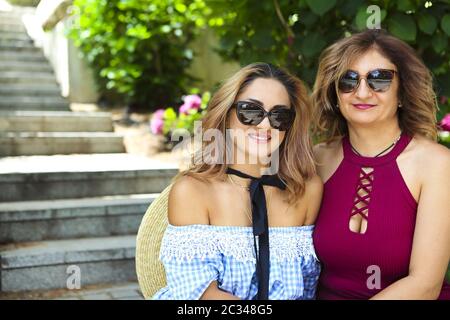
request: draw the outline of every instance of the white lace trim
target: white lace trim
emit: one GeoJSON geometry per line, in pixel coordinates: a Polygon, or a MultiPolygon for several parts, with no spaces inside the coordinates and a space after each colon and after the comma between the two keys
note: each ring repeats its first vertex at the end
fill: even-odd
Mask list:
{"type": "MultiPolygon", "coordinates": [[[[243,262],[255,261],[253,236],[251,228],[241,227],[192,226],[175,227],[169,225],[162,241],[160,259],[171,260],[214,259],[221,258],[221,255],[232,258],[238,261],[243,262]]],[[[287,227],[285,228],[271,228],[269,232],[270,238],[270,253],[271,261],[284,262],[288,261],[307,260],[313,258],[317,259],[312,242],[312,228],[301,229],[303,227],[287,227]]]]}

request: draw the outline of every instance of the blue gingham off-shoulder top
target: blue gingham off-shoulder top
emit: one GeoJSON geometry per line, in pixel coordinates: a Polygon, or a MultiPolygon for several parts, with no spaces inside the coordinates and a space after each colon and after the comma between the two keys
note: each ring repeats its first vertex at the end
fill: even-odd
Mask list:
{"type": "MultiPolygon", "coordinates": [[[[199,299],[212,281],[217,281],[219,288],[242,299],[249,300],[255,296],[258,289],[252,227],[201,225],[173,226],[169,224],[162,240],[160,258],[166,271],[167,286],[159,290],[151,299],[172,300],[192,300],[199,299]]],[[[315,253],[312,240],[313,225],[308,226],[282,227],[269,227],[270,258],[269,299],[273,300],[314,299],[320,271],[320,264],[315,253]]]]}

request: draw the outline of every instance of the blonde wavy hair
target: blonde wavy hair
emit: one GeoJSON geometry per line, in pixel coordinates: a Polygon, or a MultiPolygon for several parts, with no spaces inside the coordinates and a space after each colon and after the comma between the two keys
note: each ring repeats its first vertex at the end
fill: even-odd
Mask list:
{"type": "Polygon", "coordinates": [[[399,108],[398,117],[401,130],[412,137],[417,134],[433,140],[437,140],[438,131],[436,117],[438,107],[435,93],[433,89],[433,79],[431,73],[413,49],[404,42],[392,36],[385,31],[379,30],[368,30],[337,41],[323,51],[319,59],[319,65],[317,75],[312,94],[312,99],[314,110],[315,133],[320,140],[328,143],[339,139],[349,133],[346,121],[336,106],[338,102],[338,82],[340,78],[349,68],[353,61],[371,49],[375,49],[392,62],[397,68],[399,79],[398,97],[403,108],[399,108]]]}
{"type": "MultiPolygon", "coordinates": [[[[241,92],[253,81],[258,78],[273,79],[278,81],[285,87],[290,99],[291,107],[295,110],[296,114],[293,124],[286,132],[285,138],[279,148],[279,159],[278,176],[285,182],[289,194],[288,199],[291,203],[305,192],[305,184],[315,173],[315,164],[313,159],[311,135],[310,130],[312,118],[312,109],[310,99],[306,88],[301,80],[282,69],[267,63],[254,63],[244,67],[224,82],[209,101],[206,114],[202,122],[202,134],[209,129],[218,129],[226,138],[227,121],[230,110],[241,92]]],[[[222,177],[226,173],[227,165],[226,153],[224,151],[221,161],[213,164],[209,164],[202,161],[192,161],[191,166],[188,170],[180,173],[177,177],[187,175],[203,179],[214,177],[222,177]]],[[[196,153],[193,158],[205,156],[204,152],[212,142],[203,141],[201,150],[196,153]]]]}

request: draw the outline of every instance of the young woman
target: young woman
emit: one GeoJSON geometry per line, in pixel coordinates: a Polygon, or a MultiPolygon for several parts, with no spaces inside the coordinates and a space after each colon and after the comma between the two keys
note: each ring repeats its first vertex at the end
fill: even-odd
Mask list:
{"type": "Polygon", "coordinates": [[[322,184],[315,171],[309,132],[311,113],[310,103],[305,88],[299,80],[280,69],[265,63],[256,63],[243,68],[223,84],[210,101],[207,113],[202,124],[204,134],[219,132],[223,138],[207,139],[193,167],[180,175],[172,187],[169,197],[169,225],[162,240],[160,257],[166,271],[167,285],[156,293],[152,299],[313,299],[320,270],[312,242],[312,231],[321,200],[322,184]]]}
{"type": "Polygon", "coordinates": [[[436,101],[430,72],[408,45],[383,31],[369,30],[338,41],[323,52],[313,93],[313,102],[317,112],[318,126],[325,142],[315,146],[314,152],[319,163],[318,172],[324,183],[323,199],[314,235],[314,243],[323,267],[318,289],[318,299],[450,299],[450,286],[443,282],[450,256],[450,151],[437,143],[436,101]]]}

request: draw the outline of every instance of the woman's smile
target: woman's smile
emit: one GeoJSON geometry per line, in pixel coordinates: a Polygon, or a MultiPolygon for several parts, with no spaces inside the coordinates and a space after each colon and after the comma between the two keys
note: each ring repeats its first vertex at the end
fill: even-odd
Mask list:
{"type": "Polygon", "coordinates": [[[368,104],[358,103],[356,104],[352,104],[354,107],[360,110],[365,110],[370,109],[376,106],[375,104],[368,104]]]}
{"type": "Polygon", "coordinates": [[[249,139],[259,144],[269,143],[269,142],[271,139],[271,135],[270,131],[266,131],[268,132],[253,132],[248,134],[249,139]]]}

